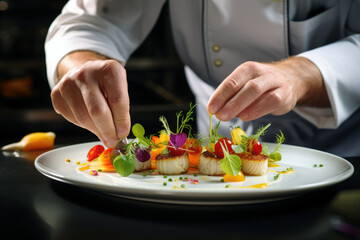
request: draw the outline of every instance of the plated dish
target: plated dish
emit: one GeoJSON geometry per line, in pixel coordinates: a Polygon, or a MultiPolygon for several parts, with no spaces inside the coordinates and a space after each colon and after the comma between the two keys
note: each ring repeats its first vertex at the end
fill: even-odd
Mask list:
{"type": "MultiPolygon", "coordinates": [[[[127,177],[123,177],[116,173],[100,172],[96,177],[89,174],[90,170],[80,171],[77,162],[85,162],[89,149],[101,142],[91,142],[55,149],[40,155],[35,161],[35,167],[39,172],[52,179],[105,193],[132,199],[178,204],[199,204],[204,205],[245,204],[272,201],[292,197],[332,185],[342,181],[351,176],[354,170],[352,165],[344,159],[331,154],[311,149],[283,144],[281,149],[282,161],[275,167],[270,167],[264,176],[245,176],[246,181],[229,183],[221,181],[222,176],[209,176],[191,172],[184,174],[167,176],[159,175],[153,170],[138,173],[134,173],[127,177]],[[294,170],[291,174],[287,174],[290,169],[294,170]],[[70,158],[70,162],[65,161],[70,158]]],[[[268,143],[269,149],[275,148],[276,144],[268,143]]]]}

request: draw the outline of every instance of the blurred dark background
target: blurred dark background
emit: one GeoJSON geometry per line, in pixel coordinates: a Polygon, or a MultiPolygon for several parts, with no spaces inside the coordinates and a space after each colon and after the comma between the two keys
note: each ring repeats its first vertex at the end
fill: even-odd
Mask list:
{"type": "MultiPolygon", "coordinates": [[[[52,107],[50,96],[50,89],[47,81],[44,50],[44,43],[48,28],[67,1],[63,0],[0,0],[0,137],[1,145],[20,140],[22,136],[31,132],[42,131],[54,131],[57,135],[56,144],[65,144],[98,140],[93,134],[68,122],[61,116],[56,114],[52,107]]],[[[165,5],[156,25],[140,48],[133,54],[126,65],[130,93],[132,124],[139,122],[144,126],[147,134],[154,134],[162,128],[158,120],[159,116],[164,115],[171,125],[175,125],[175,114],[180,110],[186,111],[194,98],[190,91],[185,79],[183,67],[174,49],[168,15],[168,7],[165,5]]]]}

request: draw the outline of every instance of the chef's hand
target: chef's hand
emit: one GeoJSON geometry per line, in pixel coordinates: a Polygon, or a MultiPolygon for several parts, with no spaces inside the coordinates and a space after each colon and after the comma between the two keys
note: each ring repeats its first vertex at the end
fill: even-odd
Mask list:
{"type": "Polygon", "coordinates": [[[247,62],[238,67],[220,84],[211,97],[208,104],[208,112],[216,116],[220,121],[227,121],[234,117],[238,117],[245,121],[253,120],[268,114],[281,115],[290,111],[297,105],[320,107],[326,107],[330,106],[327,94],[321,74],[318,68],[310,61],[305,58],[299,57],[292,57],[282,61],[271,63],[247,62]]]}
{"type": "Polygon", "coordinates": [[[53,89],[51,93],[51,97],[54,109],[69,121],[92,132],[108,147],[114,147],[119,140],[128,136],[130,128],[129,100],[126,76],[126,72],[120,63],[114,60],[110,60],[94,52],[82,51],[70,53],[59,63],[58,70],[58,82],[53,89]]]}

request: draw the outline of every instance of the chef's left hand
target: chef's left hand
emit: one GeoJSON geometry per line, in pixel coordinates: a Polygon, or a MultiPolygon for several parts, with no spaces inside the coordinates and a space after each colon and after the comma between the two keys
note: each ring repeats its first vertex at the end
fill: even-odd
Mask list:
{"type": "Polygon", "coordinates": [[[319,69],[312,62],[305,58],[299,57],[292,57],[282,61],[270,63],[246,62],[238,67],[220,84],[211,97],[208,104],[208,113],[215,115],[220,121],[227,121],[235,117],[238,117],[245,121],[253,120],[268,114],[281,115],[290,111],[297,105],[320,107],[328,107],[330,105],[322,76],[319,69]]]}

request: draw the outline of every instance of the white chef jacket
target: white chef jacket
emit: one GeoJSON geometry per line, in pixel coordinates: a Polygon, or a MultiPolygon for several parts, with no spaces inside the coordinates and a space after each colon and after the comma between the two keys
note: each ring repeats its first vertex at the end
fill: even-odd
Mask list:
{"type": "MultiPolygon", "coordinates": [[[[360,126],[360,34],[360,1],[342,0],[204,0],[169,0],[170,17],[174,41],[180,57],[185,65],[185,71],[189,85],[196,97],[198,129],[200,134],[207,135],[209,122],[206,107],[208,101],[215,88],[238,66],[246,61],[276,61],[294,55],[299,55],[307,58],[317,65],[323,76],[326,88],[331,104],[331,108],[296,107],[293,111],[282,116],[268,115],[250,122],[242,122],[238,117],[220,125],[222,134],[229,136],[229,125],[240,126],[249,134],[260,126],[272,122],[272,127],[263,140],[273,142],[275,133],[280,129],[284,132],[288,143],[319,149],[343,156],[360,156],[360,126]]],[[[154,26],[165,0],[70,0],[50,27],[45,43],[47,71],[50,87],[54,86],[57,64],[68,53],[78,50],[92,50],[119,61],[125,65],[127,60],[132,53],[142,42],[154,26]]]]}

